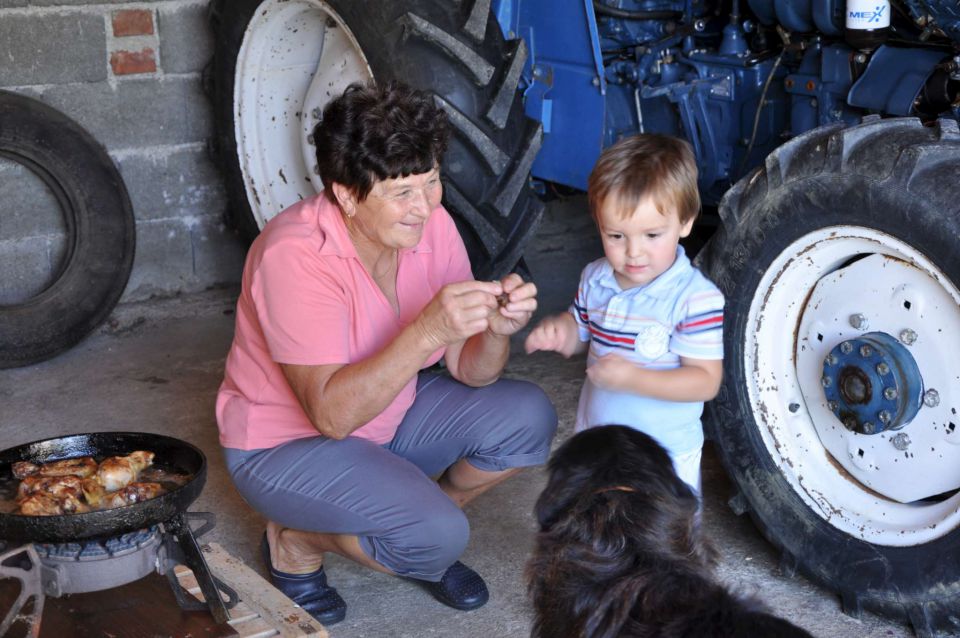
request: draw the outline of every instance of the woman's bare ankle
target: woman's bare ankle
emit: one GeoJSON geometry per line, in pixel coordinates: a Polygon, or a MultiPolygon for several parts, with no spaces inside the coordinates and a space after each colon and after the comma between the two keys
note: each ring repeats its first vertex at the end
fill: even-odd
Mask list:
{"type": "Polygon", "coordinates": [[[306,537],[311,533],[284,527],[271,521],[267,525],[266,531],[270,554],[271,563],[276,571],[292,574],[309,574],[315,572],[323,565],[323,553],[318,554],[309,545],[306,537]]]}

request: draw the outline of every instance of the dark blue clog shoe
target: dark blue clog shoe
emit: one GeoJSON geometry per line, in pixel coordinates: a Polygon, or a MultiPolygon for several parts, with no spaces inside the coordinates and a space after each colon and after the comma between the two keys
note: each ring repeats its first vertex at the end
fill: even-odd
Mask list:
{"type": "Polygon", "coordinates": [[[340,622],[345,618],[347,605],[336,589],[328,585],[325,572],[323,567],[311,574],[290,574],[275,570],[270,559],[270,553],[266,535],[265,533],[261,543],[261,550],[273,585],[323,625],[330,625],[340,622]]]}
{"type": "Polygon", "coordinates": [[[459,561],[457,561],[447,569],[439,582],[433,582],[418,580],[416,581],[435,597],[439,602],[459,610],[472,610],[482,606],[489,600],[489,592],[483,579],[474,571],[459,561]]]}

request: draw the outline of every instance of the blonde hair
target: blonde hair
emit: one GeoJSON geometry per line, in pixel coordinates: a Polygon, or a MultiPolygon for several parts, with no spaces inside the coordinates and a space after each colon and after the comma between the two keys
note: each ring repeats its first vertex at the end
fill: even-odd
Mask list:
{"type": "Polygon", "coordinates": [[[682,224],[698,216],[701,204],[697,183],[697,169],[694,153],[689,143],[679,138],[660,134],[642,134],[622,139],[602,152],[588,179],[588,197],[591,214],[598,221],[602,205],[612,196],[619,201],[619,219],[628,218],[643,200],[650,197],[659,212],[664,215],[671,207],[676,210],[682,224]]]}

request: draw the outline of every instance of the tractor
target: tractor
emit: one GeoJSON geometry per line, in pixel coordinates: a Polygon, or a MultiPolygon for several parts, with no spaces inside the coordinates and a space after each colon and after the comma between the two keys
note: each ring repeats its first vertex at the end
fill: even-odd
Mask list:
{"type": "Polygon", "coordinates": [[[919,636],[960,635],[960,224],[960,7],[946,0],[213,0],[209,10],[217,47],[206,77],[218,125],[214,148],[227,182],[232,225],[251,238],[270,217],[320,189],[311,136],[325,103],[351,83],[397,79],[432,92],[453,125],[454,136],[443,164],[444,204],[457,220],[478,278],[496,278],[517,267],[541,220],[546,196],[584,188],[599,152],[623,137],[649,131],[686,138],[696,153],[706,235],[696,261],[726,295],[724,383],[704,422],[737,491],[729,503],[739,513],[747,513],[782,556],[782,564],[837,592],[849,615],[868,609],[909,622],[919,636]]]}

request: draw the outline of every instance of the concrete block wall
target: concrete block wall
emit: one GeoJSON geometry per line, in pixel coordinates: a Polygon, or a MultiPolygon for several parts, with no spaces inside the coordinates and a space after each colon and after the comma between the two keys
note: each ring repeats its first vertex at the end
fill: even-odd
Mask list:
{"type": "MultiPolygon", "coordinates": [[[[166,0],[131,2],[120,0],[0,0],[0,89],[32,96],[63,112],[91,133],[105,148],[121,172],[135,213],[137,244],[133,270],[122,300],[127,302],[239,282],[245,246],[222,222],[226,201],[221,179],[207,152],[207,140],[213,133],[212,108],[201,87],[201,73],[212,54],[212,35],[206,22],[206,0],[166,0]]],[[[43,289],[52,276],[64,250],[65,226],[54,202],[41,181],[15,162],[0,159],[0,304],[22,301],[43,289]]]]}

